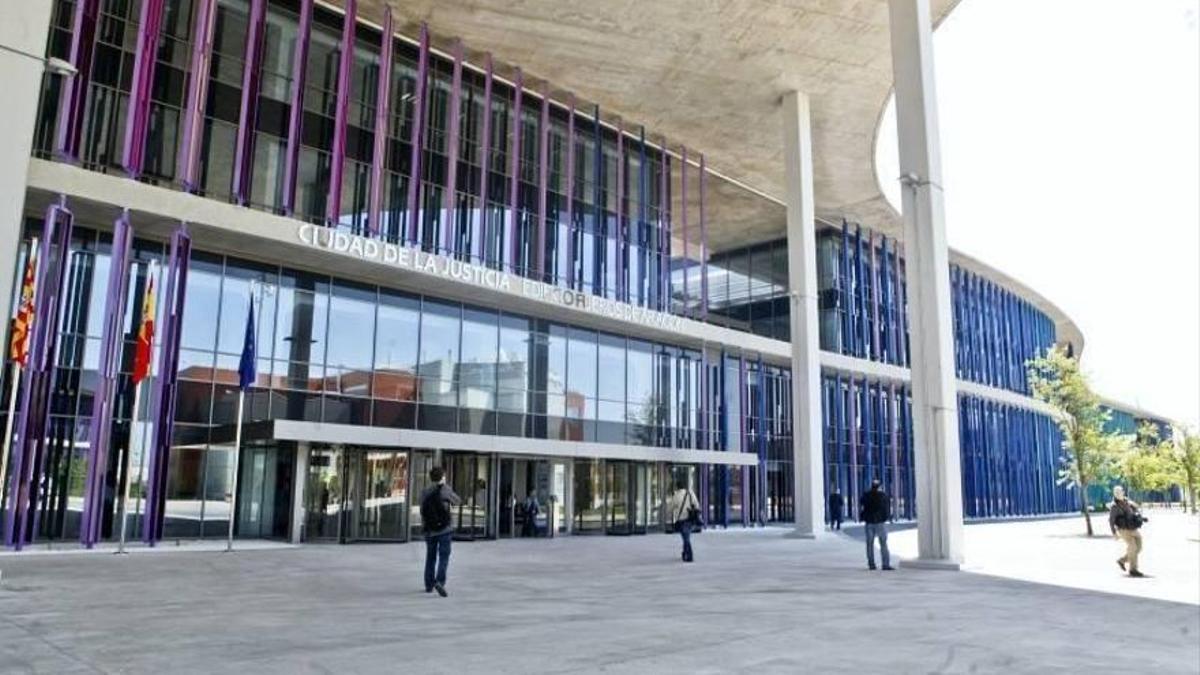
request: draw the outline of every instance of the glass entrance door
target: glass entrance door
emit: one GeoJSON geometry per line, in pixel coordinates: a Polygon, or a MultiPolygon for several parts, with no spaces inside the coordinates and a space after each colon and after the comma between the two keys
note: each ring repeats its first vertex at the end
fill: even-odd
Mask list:
{"type": "Polygon", "coordinates": [[[349,484],[347,509],[349,524],[345,539],[349,541],[405,541],[406,526],[405,521],[409,475],[409,455],[405,452],[368,450],[352,454],[347,473],[347,479],[349,484]]]}
{"type": "Polygon", "coordinates": [[[307,474],[305,480],[305,509],[303,541],[340,541],[343,499],[343,449],[330,447],[314,448],[309,450],[307,474]]]}
{"type": "Polygon", "coordinates": [[[490,519],[492,488],[490,483],[491,469],[491,456],[463,453],[445,453],[444,464],[447,474],[447,482],[462,500],[461,504],[452,509],[452,523],[455,528],[454,539],[469,540],[487,538],[494,536],[490,519]]]}
{"type": "Polygon", "coordinates": [[[649,516],[649,473],[647,464],[616,461],[606,462],[606,496],[607,502],[606,533],[622,535],[646,533],[649,516]]]}
{"type": "Polygon", "coordinates": [[[305,510],[303,540],[308,541],[336,541],[342,543],[358,541],[406,541],[410,454],[404,451],[326,447],[310,449],[305,488],[305,510]]]}
{"type": "Polygon", "coordinates": [[[607,534],[631,534],[631,529],[629,491],[629,464],[624,462],[609,462],[605,464],[606,472],[606,499],[607,505],[606,530],[607,534]]]}

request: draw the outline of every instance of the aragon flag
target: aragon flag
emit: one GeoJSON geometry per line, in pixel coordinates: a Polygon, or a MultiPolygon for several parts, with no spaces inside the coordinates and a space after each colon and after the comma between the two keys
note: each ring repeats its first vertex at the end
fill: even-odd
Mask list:
{"type": "Polygon", "coordinates": [[[156,302],[156,288],[154,275],[150,273],[144,296],[141,317],[137,337],[132,376],[132,381],[135,386],[141,382],[149,373],[152,353],[152,345],[155,328],[156,302]]]}
{"type": "Polygon", "coordinates": [[[23,274],[20,301],[13,322],[8,358],[23,367],[27,364],[29,352],[32,325],[35,318],[35,278],[37,247],[35,239],[30,248],[30,254],[23,274]]]}

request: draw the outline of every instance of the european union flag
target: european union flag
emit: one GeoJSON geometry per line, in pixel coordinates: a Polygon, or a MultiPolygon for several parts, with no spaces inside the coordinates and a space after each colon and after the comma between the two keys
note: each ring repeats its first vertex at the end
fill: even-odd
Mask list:
{"type": "Polygon", "coordinates": [[[247,317],[243,347],[238,369],[239,377],[239,387],[243,392],[250,388],[256,380],[256,344],[254,324],[254,315],[253,298],[251,298],[247,317]]]}

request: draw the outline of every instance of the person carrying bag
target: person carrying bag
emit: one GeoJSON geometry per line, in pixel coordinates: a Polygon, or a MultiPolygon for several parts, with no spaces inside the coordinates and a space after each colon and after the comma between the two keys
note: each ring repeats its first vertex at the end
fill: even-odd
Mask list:
{"type": "Polygon", "coordinates": [[[691,542],[691,533],[701,525],[700,520],[699,504],[695,496],[688,487],[686,481],[681,479],[676,484],[676,489],[671,498],[670,507],[675,529],[681,535],[682,545],[681,558],[683,562],[688,563],[695,561],[691,542]]]}

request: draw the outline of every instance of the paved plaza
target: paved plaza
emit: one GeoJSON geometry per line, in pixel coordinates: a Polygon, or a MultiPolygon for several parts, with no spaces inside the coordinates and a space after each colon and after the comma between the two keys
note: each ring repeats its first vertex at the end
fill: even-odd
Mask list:
{"type": "MultiPolygon", "coordinates": [[[[1083,516],[1016,522],[978,523],[965,527],[966,571],[1049,584],[1200,605],[1200,520],[1181,511],[1152,508],[1143,512],[1150,518],[1142,530],[1144,545],[1139,564],[1148,577],[1134,580],[1120,574],[1114,560],[1124,553],[1124,545],[1110,535],[1106,513],[1092,515],[1095,537],[1087,537],[1083,516]]],[[[890,546],[903,557],[915,557],[917,552],[916,531],[908,530],[895,533],[890,546]]]]}
{"type": "Polygon", "coordinates": [[[894,673],[1091,672],[1196,673],[1200,666],[1200,610],[1197,605],[1025,582],[982,574],[901,569],[887,574],[863,570],[861,543],[843,534],[810,541],[786,538],[782,529],[707,532],[696,536],[697,564],[678,563],[677,540],[669,536],[565,538],[460,544],[455,547],[447,600],[423,593],[419,577],[423,545],[262,547],[232,554],[195,550],[117,556],[108,554],[0,556],[0,672],[128,672],[711,673],[890,672],[894,673]]]}

